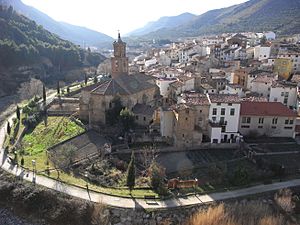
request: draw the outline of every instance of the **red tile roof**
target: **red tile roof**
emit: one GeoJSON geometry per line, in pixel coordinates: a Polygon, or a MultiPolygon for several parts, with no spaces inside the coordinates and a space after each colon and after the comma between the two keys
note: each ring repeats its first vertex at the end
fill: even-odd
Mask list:
{"type": "Polygon", "coordinates": [[[288,117],[297,117],[297,113],[288,108],[281,103],[279,102],[242,102],[241,105],[240,115],[245,116],[269,116],[288,117]]]}

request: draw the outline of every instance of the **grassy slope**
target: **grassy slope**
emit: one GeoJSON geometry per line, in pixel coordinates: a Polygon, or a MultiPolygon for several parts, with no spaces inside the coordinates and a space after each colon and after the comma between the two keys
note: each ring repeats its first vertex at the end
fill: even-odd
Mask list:
{"type": "Polygon", "coordinates": [[[38,170],[44,170],[46,167],[46,149],[50,147],[55,144],[68,139],[84,131],[85,130],[74,123],[67,118],[63,117],[49,117],[47,123],[46,127],[44,121],[40,123],[32,132],[25,135],[22,142],[25,152],[24,161],[25,159],[25,167],[31,167],[31,160],[36,160],[38,170]]]}

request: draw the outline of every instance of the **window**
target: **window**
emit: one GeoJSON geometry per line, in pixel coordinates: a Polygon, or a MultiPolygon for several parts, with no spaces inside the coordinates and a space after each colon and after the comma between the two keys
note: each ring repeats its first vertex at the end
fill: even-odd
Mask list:
{"type": "Polygon", "coordinates": [[[221,128],[221,132],[226,132],[226,126],[222,126],[221,128]]]}
{"type": "Polygon", "coordinates": [[[218,106],[222,105],[220,104],[222,103],[217,103],[218,106]]]}
{"type": "Polygon", "coordinates": [[[293,129],[293,127],[284,127],[284,129],[293,129]]]}
{"type": "Polygon", "coordinates": [[[264,122],[264,118],[259,118],[259,124],[263,124],[264,122]]]}
{"type": "Polygon", "coordinates": [[[232,108],[230,110],[230,115],[233,116],[234,116],[235,112],[235,110],[236,109],[232,108]]]}
{"type": "Polygon", "coordinates": [[[225,118],[224,117],[220,117],[220,123],[223,124],[225,123],[225,118]]]}
{"type": "Polygon", "coordinates": [[[137,120],[140,118],[136,115],[135,119],[136,117],[136,121],[137,120]]]}
{"type": "Polygon", "coordinates": [[[213,108],[213,113],[211,114],[216,115],[217,115],[217,108],[213,108]]]}
{"type": "Polygon", "coordinates": [[[146,117],[143,117],[143,120],[146,121],[146,117]]]}
{"type": "MultiPolygon", "coordinates": [[[[279,119],[275,117],[275,118],[272,119],[272,124],[277,124],[278,120],[279,119]]],[[[273,127],[272,126],[272,128],[273,128],[273,127]]]]}
{"type": "Polygon", "coordinates": [[[289,98],[285,97],[283,103],[286,105],[288,103],[288,99],[289,98]]]}
{"type": "Polygon", "coordinates": [[[212,117],[212,121],[216,121],[216,117],[212,117]]]}
{"type": "Polygon", "coordinates": [[[275,126],[270,127],[273,129],[274,129],[278,128],[275,126]]]}
{"type": "Polygon", "coordinates": [[[198,112],[202,113],[202,110],[201,110],[198,112]]]}
{"type": "Polygon", "coordinates": [[[225,108],[221,108],[221,115],[225,115],[225,108]]]}
{"type": "Polygon", "coordinates": [[[188,118],[188,117],[186,117],[185,119],[187,122],[188,118]]]}
{"type": "Polygon", "coordinates": [[[289,120],[287,120],[289,119],[285,120],[285,124],[289,124],[289,120]]]}
{"type": "Polygon", "coordinates": [[[262,129],[264,127],[262,126],[258,126],[259,129],[262,129]]]}
{"type": "Polygon", "coordinates": [[[228,103],[228,106],[232,106],[232,103],[228,103]]]}
{"type": "Polygon", "coordinates": [[[183,139],[185,135],[183,133],[182,135],[183,139]]]}
{"type": "Polygon", "coordinates": [[[248,125],[242,125],[241,128],[250,128],[250,126],[248,125]]]}
{"type": "Polygon", "coordinates": [[[249,117],[242,117],[242,123],[249,123],[247,124],[251,123],[251,118],[249,117]]]}
{"type": "Polygon", "coordinates": [[[294,122],[294,120],[292,118],[289,122],[289,124],[293,124],[294,122]]]}

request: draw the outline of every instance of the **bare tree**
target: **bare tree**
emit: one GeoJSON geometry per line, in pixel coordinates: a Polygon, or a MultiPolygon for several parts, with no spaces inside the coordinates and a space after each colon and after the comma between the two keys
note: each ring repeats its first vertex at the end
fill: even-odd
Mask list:
{"type": "Polygon", "coordinates": [[[72,164],[75,157],[75,154],[77,149],[74,145],[68,144],[64,145],[49,153],[50,157],[50,158],[56,168],[58,168],[62,170],[67,170],[72,164]]]}
{"type": "Polygon", "coordinates": [[[158,157],[158,153],[156,148],[151,146],[149,147],[144,147],[142,151],[141,158],[141,162],[143,167],[145,171],[148,170],[153,163],[156,158],[158,157]]]}
{"type": "Polygon", "coordinates": [[[22,83],[20,89],[19,87],[18,93],[20,97],[20,99],[29,99],[35,96],[42,96],[43,90],[43,84],[40,80],[32,78],[30,81],[22,83]]]}

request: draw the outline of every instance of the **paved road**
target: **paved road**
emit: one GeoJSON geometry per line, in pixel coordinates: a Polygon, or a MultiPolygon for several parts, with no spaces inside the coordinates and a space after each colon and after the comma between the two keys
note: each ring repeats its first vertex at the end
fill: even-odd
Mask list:
{"type": "MultiPolygon", "coordinates": [[[[94,202],[100,202],[112,206],[126,208],[148,208],[157,209],[162,208],[186,206],[207,203],[218,200],[222,200],[240,197],[255,194],[277,190],[283,188],[300,186],[300,179],[293,180],[265,185],[260,185],[248,188],[225,192],[201,195],[195,195],[183,198],[170,199],[165,201],[160,201],[160,200],[149,202],[148,203],[141,199],[122,198],[94,192],[86,189],[80,188],[65,184],[43,176],[36,176],[31,172],[25,171],[19,167],[11,165],[8,161],[4,153],[3,149],[0,149],[0,166],[5,170],[17,176],[20,176],[29,181],[70,195],[76,197],[87,200],[90,200],[94,202]]],[[[0,129],[0,146],[3,146],[6,124],[0,129]]]]}

